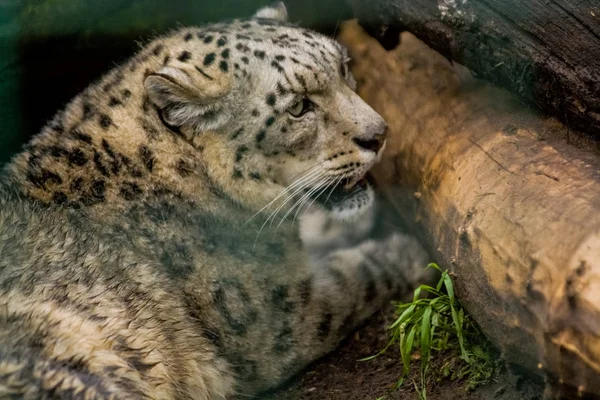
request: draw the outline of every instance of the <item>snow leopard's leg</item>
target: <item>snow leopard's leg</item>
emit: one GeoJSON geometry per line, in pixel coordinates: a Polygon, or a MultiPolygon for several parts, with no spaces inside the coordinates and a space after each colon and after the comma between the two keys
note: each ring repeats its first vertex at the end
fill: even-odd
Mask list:
{"type": "Polygon", "coordinates": [[[304,220],[302,226],[306,250],[312,256],[279,267],[282,273],[277,273],[278,268],[266,279],[261,275],[255,275],[256,279],[239,278],[230,289],[236,294],[227,295],[231,302],[227,307],[227,318],[234,322],[234,330],[222,336],[225,342],[221,343],[225,358],[229,361],[238,375],[240,392],[250,395],[278,384],[333,349],[350,333],[376,311],[384,307],[394,298],[410,293],[415,286],[427,280],[431,272],[424,269],[429,260],[426,253],[416,239],[406,234],[392,233],[378,239],[365,238],[370,228],[369,224],[342,227],[331,221],[323,225],[323,215],[317,215],[318,226],[306,227],[311,220],[304,220]],[[306,236],[308,227],[311,237],[306,236]]]}

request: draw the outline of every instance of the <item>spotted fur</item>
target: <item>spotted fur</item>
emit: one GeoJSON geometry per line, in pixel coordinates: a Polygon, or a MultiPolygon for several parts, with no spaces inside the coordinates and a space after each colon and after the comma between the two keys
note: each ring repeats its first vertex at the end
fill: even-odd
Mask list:
{"type": "Polygon", "coordinates": [[[384,120],[355,94],[344,48],[329,38],[287,23],[285,7],[280,3],[260,10],[253,18],[179,30],[150,42],[136,56],[87,88],[62,111],[8,164],[0,181],[0,398],[103,398],[220,399],[255,395],[282,382],[331,349],[393,294],[407,291],[416,281],[425,256],[417,242],[399,233],[378,240],[366,238],[373,225],[373,190],[324,208],[311,197],[363,176],[380,157],[385,137],[384,120]],[[276,220],[267,218],[277,209],[276,220]]]}

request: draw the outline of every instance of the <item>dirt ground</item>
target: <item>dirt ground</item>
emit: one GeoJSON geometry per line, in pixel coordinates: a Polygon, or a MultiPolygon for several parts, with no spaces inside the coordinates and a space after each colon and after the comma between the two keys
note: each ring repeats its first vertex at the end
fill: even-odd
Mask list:
{"type": "MultiPolygon", "coordinates": [[[[262,397],[265,400],[373,400],[383,398],[387,400],[415,400],[419,397],[408,379],[399,391],[391,391],[401,371],[401,365],[398,354],[391,349],[385,354],[372,360],[360,362],[359,359],[373,355],[385,346],[388,340],[385,328],[390,321],[392,313],[382,311],[373,317],[371,321],[343,343],[337,350],[309,367],[306,371],[278,390],[262,397]]],[[[543,389],[542,382],[535,382],[518,376],[504,369],[494,381],[467,394],[465,381],[451,381],[447,380],[430,384],[427,389],[427,400],[540,400],[543,389]]],[[[418,366],[413,367],[413,379],[418,380],[418,366]]]]}

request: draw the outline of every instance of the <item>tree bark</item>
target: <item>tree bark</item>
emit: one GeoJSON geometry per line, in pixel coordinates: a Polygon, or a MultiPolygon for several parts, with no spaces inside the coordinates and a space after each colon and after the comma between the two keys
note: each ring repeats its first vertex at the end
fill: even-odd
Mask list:
{"type": "MultiPolygon", "coordinates": [[[[409,1],[391,0],[348,0],[354,8],[354,14],[375,33],[386,32],[379,27],[406,30],[412,33],[443,55],[466,66],[476,75],[513,92],[527,103],[537,105],[547,112],[563,120],[567,125],[583,131],[600,139],[600,3],[596,0],[420,0],[409,1]]],[[[391,36],[381,34],[384,39],[391,36]]]]}
{"type": "Polygon", "coordinates": [[[384,158],[376,170],[376,177],[407,224],[430,245],[438,261],[454,274],[460,299],[507,360],[547,377],[550,382],[584,393],[600,394],[600,157],[585,137],[576,136],[556,119],[537,114],[524,107],[505,91],[473,78],[464,67],[454,65],[409,34],[403,34],[401,46],[388,53],[354,23],[343,26],[340,38],[350,49],[361,96],[385,118],[389,125],[388,145],[384,158]]]}

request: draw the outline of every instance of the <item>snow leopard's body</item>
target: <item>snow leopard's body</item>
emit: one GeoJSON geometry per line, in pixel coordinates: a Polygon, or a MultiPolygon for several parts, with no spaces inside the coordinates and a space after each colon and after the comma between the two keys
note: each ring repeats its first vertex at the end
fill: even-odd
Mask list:
{"type": "Polygon", "coordinates": [[[416,241],[399,234],[367,241],[373,214],[373,191],[364,182],[340,194],[339,183],[351,186],[375,163],[383,150],[385,122],[353,92],[343,48],[330,39],[280,21],[286,10],[281,5],[259,11],[258,18],[181,30],[153,41],[129,62],[115,69],[76,98],[6,166],[0,185],[0,398],[97,398],[218,399],[258,393],[277,384],[332,349],[348,333],[399,291],[405,291],[416,282],[426,259],[416,241]],[[312,207],[295,218],[299,203],[312,207]],[[280,206],[273,223],[264,222],[280,206]]]}

